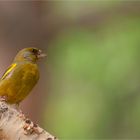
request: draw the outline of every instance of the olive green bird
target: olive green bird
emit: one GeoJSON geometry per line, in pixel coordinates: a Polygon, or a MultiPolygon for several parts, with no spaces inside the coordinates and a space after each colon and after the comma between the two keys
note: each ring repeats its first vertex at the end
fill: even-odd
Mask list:
{"type": "Polygon", "coordinates": [[[47,55],[43,54],[41,50],[36,48],[26,48],[20,51],[19,51],[15,58],[13,62],[5,72],[0,80],[0,97],[10,104],[18,104],[28,95],[35,85],[39,79],[39,71],[37,63],[38,59],[42,58],[46,56],[47,55]]]}

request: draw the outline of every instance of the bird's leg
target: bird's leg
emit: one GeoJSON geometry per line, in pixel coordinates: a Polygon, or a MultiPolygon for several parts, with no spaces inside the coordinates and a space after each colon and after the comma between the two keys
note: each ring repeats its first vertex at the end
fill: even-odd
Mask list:
{"type": "Polygon", "coordinates": [[[19,112],[18,116],[24,120],[27,118],[25,116],[19,107],[19,103],[17,103],[12,106],[19,112]]]}
{"type": "Polygon", "coordinates": [[[25,120],[26,118],[26,117],[20,109],[19,115],[18,115],[21,119],[25,120]]]}

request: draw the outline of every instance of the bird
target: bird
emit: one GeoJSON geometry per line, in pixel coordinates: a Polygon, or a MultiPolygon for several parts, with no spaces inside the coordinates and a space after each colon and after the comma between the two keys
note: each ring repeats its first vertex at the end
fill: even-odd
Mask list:
{"type": "Polygon", "coordinates": [[[43,50],[41,50],[37,48],[29,47],[31,48],[25,48],[19,51],[15,57],[12,63],[8,68],[0,79],[0,98],[4,100],[6,102],[10,104],[18,104],[26,98],[26,97],[31,91],[38,81],[39,79],[39,70],[38,65],[37,63],[40,58],[43,58],[47,55],[41,51],[43,50]]]}

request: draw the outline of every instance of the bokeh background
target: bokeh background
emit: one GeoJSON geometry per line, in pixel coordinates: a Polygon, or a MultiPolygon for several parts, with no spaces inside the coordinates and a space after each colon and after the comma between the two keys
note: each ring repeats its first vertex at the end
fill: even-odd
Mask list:
{"type": "Polygon", "coordinates": [[[39,62],[40,72],[40,80],[30,95],[22,102],[21,107],[24,111],[26,115],[50,132],[62,140],[114,139],[140,139],[140,0],[132,1],[113,0],[105,1],[96,0],[84,1],[64,1],[0,1],[0,77],[12,61],[17,52],[22,48],[34,46],[44,50],[49,57],[39,62]]]}

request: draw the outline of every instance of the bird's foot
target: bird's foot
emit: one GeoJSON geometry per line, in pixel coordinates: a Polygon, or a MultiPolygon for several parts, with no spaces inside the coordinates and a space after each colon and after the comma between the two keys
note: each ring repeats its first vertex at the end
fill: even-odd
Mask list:
{"type": "Polygon", "coordinates": [[[26,118],[22,111],[20,109],[18,116],[20,118],[23,120],[26,120],[26,118]]]}
{"type": "Polygon", "coordinates": [[[26,118],[22,111],[19,107],[19,104],[14,104],[13,107],[16,108],[14,109],[18,111],[18,117],[24,120],[26,119],[26,118]]]}
{"type": "Polygon", "coordinates": [[[5,102],[7,102],[8,99],[7,96],[0,96],[0,101],[5,102]]]}
{"type": "Polygon", "coordinates": [[[38,127],[38,125],[33,123],[30,119],[26,118],[25,123],[23,127],[24,131],[24,134],[27,135],[34,133],[38,134],[42,133],[42,129],[38,127]]]}

